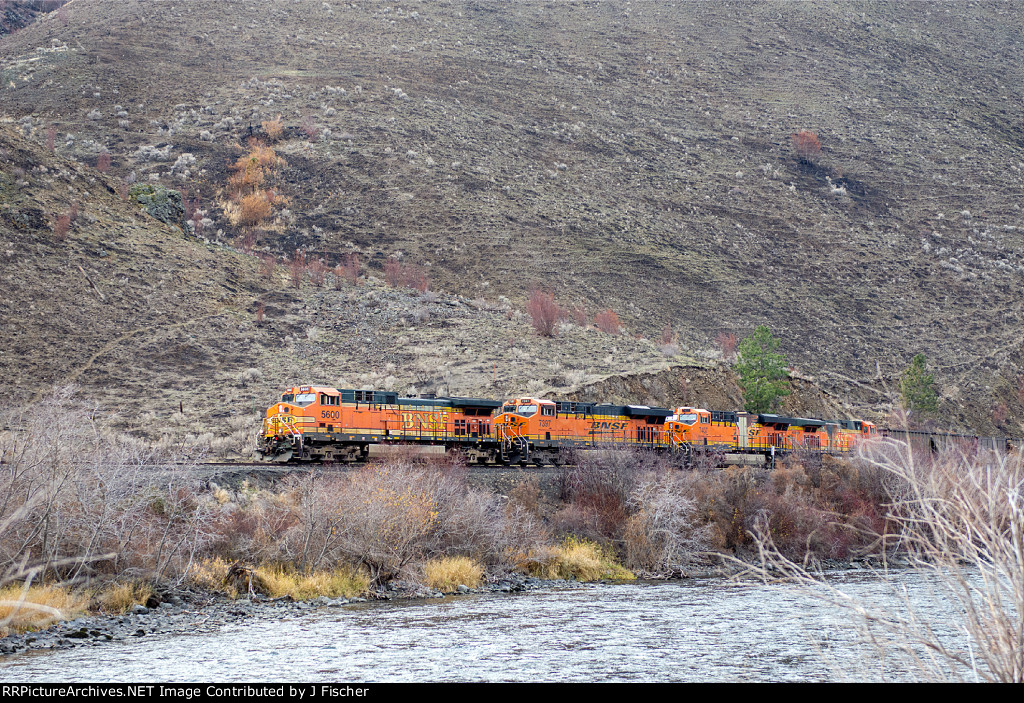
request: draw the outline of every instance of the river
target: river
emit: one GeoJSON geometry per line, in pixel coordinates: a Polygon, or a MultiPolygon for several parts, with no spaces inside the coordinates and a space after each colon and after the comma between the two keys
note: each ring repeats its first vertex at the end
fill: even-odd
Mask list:
{"type": "MultiPolygon", "coordinates": [[[[227,625],[218,631],[188,635],[164,635],[57,651],[11,655],[0,661],[0,677],[7,682],[65,681],[92,682],[290,681],[444,682],[605,682],[819,681],[909,678],[907,673],[859,641],[847,611],[792,589],[714,579],[695,579],[687,581],[600,585],[577,585],[512,594],[473,594],[428,600],[356,603],[340,608],[317,609],[268,621],[247,621],[227,625]]],[[[897,576],[923,613],[941,631],[953,632],[949,603],[934,594],[924,578],[910,572],[897,576]]],[[[830,582],[859,597],[893,603],[892,592],[874,577],[860,571],[830,575],[830,582]]]]}

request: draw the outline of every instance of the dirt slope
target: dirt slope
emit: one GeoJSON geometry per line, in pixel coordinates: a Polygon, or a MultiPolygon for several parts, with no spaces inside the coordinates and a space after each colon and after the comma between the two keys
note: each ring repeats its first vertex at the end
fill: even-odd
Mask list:
{"type": "MultiPolygon", "coordinates": [[[[761,322],[769,323],[797,368],[829,393],[866,410],[891,408],[898,374],[918,350],[928,354],[940,385],[944,421],[988,432],[1019,432],[1024,415],[1022,325],[1024,141],[1019,106],[1024,85],[1020,7],[1013,3],[542,3],[161,2],[78,0],[0,42],[0,87],[5,112],[39,143],[54,125],[57,153],[92,164],[104,148],[112,153],[112,176],[159,180],[197,192],[213,223],[203,236],[228,243],[240,235],[224,215],[226,166],[241,153],[241,141],[279,113],[287,131],[276,147],[288,162],[280,188],[291,204],[257,236],[256,249],[290,253],[297,245],[332,262],[353,251],[377,273],[392,254],[425,265],[436,291],[495,302],[503,294],[520,310],[531,285],[548,285],[563,302],[616,310],[631,330],[653,337],[671,323],[684,353],[707,357],[720,330],[744,335],[761,322]],[[791,134],[804,129],[818,133],[823,150],[804,163],[793,152],[791,134]]],[[[554,347],[548,361],[586,374],[591,357],[554,347]]],[[[360,369],[414,383],[413,373],[371,360],[360,369]]],[[[641,370],[619,361],[618,373],[641,370]]]]}

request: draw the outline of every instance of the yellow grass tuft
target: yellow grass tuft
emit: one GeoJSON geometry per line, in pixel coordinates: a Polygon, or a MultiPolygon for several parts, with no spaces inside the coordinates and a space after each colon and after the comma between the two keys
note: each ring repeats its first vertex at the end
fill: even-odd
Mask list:
{"type": "MultiPolygon", "coordinates": [[[[307,600],[321,596],[350,598],[366,593],[370,579],[361,571],[347,567],[339,567],[335,569],[304,572],[295,570],[282,565],[261,565],[253,569],[253,580],[255,587],[269,597],[276,598],[288,595],[297,600],[307,600]]],[[[233,599],[241,595],[234,584],[226,583],[228,573],[232,563],[220,558],[213,558],[195,564],[189,571],[189,578],[196,586],[207,590],[224,593],[233,599]]]]}
{"type": "Polygon", "coordinates": [[[136,604],[144,605],[153,594],[152,589],[149,584],[141,583],[126,583],[112,586],[98,595],[96,599],[102,612],[123,614],[129,611],[136,604]]]}
{"type": "Polygon", "coordinates": [[[226,579],[231,563],[218,557],[194,563],[188,571],[188,578],[195,586],[209,591],[222,592],[232,598],[238,598],[238,592],[234,587],[225,584],[226,579]]]}
{"type": "Polygon", "coordinates": [[[58,586],[32,586],[23,594],[21,585],[12,585],[0,589],[0,636],[6,636],[11,633],[45,628],[57,621],[76,617],[86,612],[89,600],[88,596],[81,592],[58,586]]]}
{"type": "Polygon", "coordinates": [[[433,589],[445,592],[455,591],[460,584],[471,588],[479,586],[483,578],[483,567],[473,559],[466,557],[448,557],[430,561],[425,564],[425,584],[433,589]]]}
{"type": "Polygon", "coordinates": [[[331,570],[324,570],[305,572],[294,571],[282,566],[260,566],[255,569],[255,573],[261,578],[271,597],[280,597],[288,595],[297,600],[307,600],[321,596],[350,598],[365,593],[369,585],[369,578],[362,572],[353,568],[341,567],[331,570]]]}
{"type": "Polygon", "coordinates": [[[532,576],[548,579],[573,579],[578,581],[613,580],[635,580],[635,575],[627,569],[616,562],[612,556],[595,543],[575,538],[567,538],[561,545],[534,550],[518,559],[518,566],[532,576]]]}

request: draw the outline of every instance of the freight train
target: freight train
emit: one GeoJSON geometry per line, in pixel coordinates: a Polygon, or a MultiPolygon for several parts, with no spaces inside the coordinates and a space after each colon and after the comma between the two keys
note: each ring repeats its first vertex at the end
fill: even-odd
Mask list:
{"type": "MultiPolygon", "coordinates": [[[[855,450],[864,441],[894,433],[862,420],[825,420],[743,412],[715,411],[685,406],[671,409],[638,405],[617,405],[523,397],[502,401],[463,397],[433,397],[405,398],[391,391],[340,389],[323,386],[301,386],[288,389],[267,410],[257,451],[264,460],[279,462],[360,462],[402,446],[419,455],[442,454],[454,449],[462,453],[470,463],[556,465],[566,456],[565,450],[632,447],[674,453],[684,465],[698,451],[714,451],[764,457],[765,463],[772,463],[775,457],[796,451],[824,454],[844,454],[855,450]]],[[[900,435],[931,451],[956,443],[1005,451],[1013,447],[1009,440],[958,435],[899,431],[900,435]]]]}

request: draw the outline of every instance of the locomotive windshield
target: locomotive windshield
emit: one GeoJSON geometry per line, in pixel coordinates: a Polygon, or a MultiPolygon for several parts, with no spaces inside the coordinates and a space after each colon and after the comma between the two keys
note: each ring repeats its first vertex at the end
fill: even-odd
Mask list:
{"type": "Polygon", "coordinates": [[[306,393],[304,394],[300,394],[295,397],[294,404],[300,406],[306,406],[312,403],[316,400],[316,393],[306,393]]]}
{"type": "Polygon", "coordinates": [[[294,399],[294,394],[289,393],[287,394],[283,394],[281,398],[281,401],[285,403],[292,403],[294,399]]]}
{"type": "Polygon", "coordinates": [[[534,404],[528,405],[519,405],[516,410],[516,414],[526,417],[531,416],[537,412],[538,406],[534,404]]]}
{"type": "Polygon", "coordinates": [[[691,425],[695,423],[697,419],[697,415],[693,413],[689,413],[675,416],[675,421],[681,423],[679,424],[691,425]]]}

